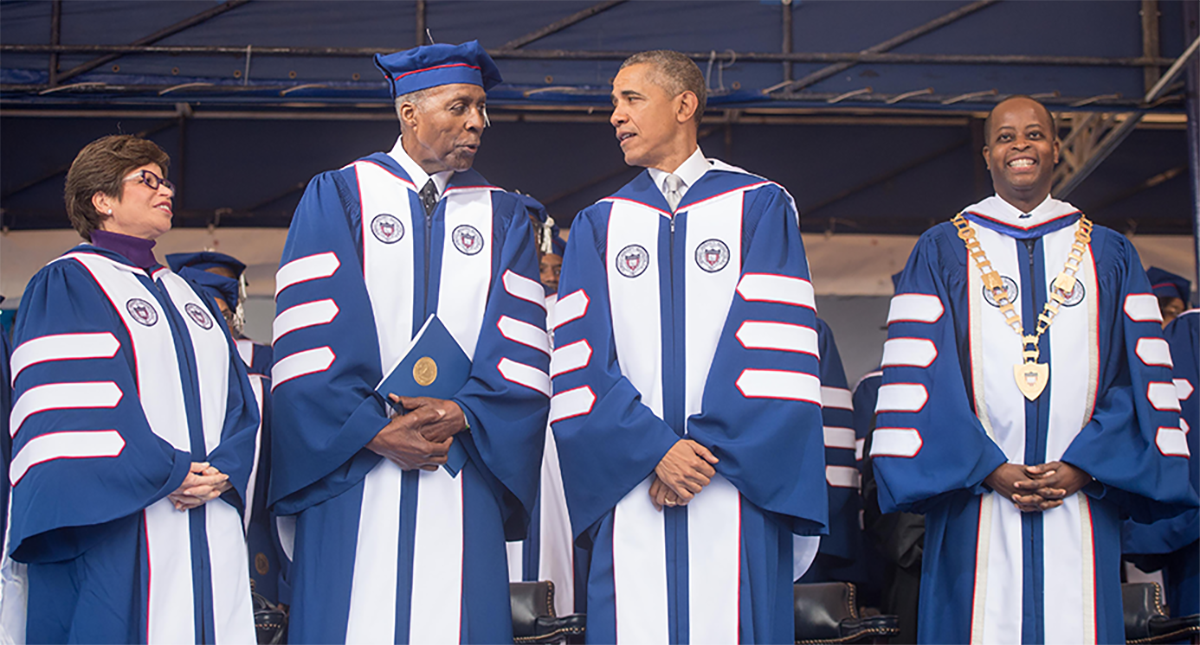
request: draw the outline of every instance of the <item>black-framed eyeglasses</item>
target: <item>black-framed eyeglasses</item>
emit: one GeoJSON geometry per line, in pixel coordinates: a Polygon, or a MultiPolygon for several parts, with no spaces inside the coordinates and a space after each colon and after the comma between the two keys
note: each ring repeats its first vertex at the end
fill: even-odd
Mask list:
{"type": "Polygon", "coordinates": [[[160,177],[151,171],[143,169],[126,177],[123,181],[137,181],[143,183],[152,190],[158,190],[159,186],[164,186],[173,193],[177,192],[175,186],[170,180],[160,177]]]}

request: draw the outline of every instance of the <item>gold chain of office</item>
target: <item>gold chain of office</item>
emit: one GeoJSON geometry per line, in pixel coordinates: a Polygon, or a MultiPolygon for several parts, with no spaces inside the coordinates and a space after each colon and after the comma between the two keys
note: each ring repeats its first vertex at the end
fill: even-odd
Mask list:
{"type": "Polygon", "coordinates": [[[982,247],[970,222],[960,212],[952,220],[958,235],[964,242],[968,253],[974,260],[980,272],[985,289],[992,294],[1007,325],[1011,327],[1022,340],[1023,363],[1014,366],[1014,377],[1018,387],[1026,398],[1032,401],[1039,397],[1049,380],[1049,364],[1038,362],[1039,354],[1038,343],[1041,337],[1050,326],[1076,286],[1078,272],[1090,242],[1093,225],[1086,217],[1081,215],[1075,231],[1075,238],[1062,271],[1055,279],[1042,312],[1038,316],[1036,335],[1025,334],[1021,318],[1010,300],[1001,275],[993,268],[982,247]]]}

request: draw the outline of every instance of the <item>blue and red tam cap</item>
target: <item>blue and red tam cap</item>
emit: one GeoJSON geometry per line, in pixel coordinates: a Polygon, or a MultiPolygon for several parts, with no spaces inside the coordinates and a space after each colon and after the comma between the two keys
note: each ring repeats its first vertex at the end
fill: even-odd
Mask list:
{"type": "Polygon", "coordinates": [[[1153,293],[1158,297],[1179,297],[1185,304],[1189,302],[1191,289],[1190,280],[1157,267],[1152,267],[1146,271],[1153,293]]]}
{"type": "Polygon", "coordinates": [[[503,81],[496,64],[477,41],[471,41],[460,45],[434,44],[386,55],[377,54],[374,59],[376,65],[388,80],[393,99],[404,94],[443,85],[464,83],[482,86],[485,91],[503,81]]]}

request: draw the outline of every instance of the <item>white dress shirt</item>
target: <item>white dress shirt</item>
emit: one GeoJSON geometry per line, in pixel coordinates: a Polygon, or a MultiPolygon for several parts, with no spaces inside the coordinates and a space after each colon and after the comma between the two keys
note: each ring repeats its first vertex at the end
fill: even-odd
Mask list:
{"type": "Polygon", "coordinates": [[[674,174],[682,180],[683,184],[681,194],[685,195],[687,190],[699,180],[711,167],[711,163],[704,156],[698,145],[696,150],[677,168],[671,173],[655,168],[648,168],[652,180],[666,198],[668,191],[666,179],[670,174],[674,174]]]}
{"type": "Polygon", "coordinates": [[[392,150],[387,153],[392,158],[401,166],[413,181],[418,191],[423,188],[429,179],[433,179],[439,198],[439,200],[454,172],[453,170],[442,171],[429,176],[407,153],[401,145],[402,136],[398,138],[392,150]]]}

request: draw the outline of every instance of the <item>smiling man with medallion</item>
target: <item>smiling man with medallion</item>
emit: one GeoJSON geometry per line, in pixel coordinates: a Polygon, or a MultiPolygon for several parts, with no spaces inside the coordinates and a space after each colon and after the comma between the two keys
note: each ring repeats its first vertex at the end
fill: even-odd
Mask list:
{"type": "Polygon", "coordinates": [[[582,211],[573,222],[559,285],[551,420],[558,445],[569,512],[576,541],[592,548],[587,594],[588,641],[601,643],[786,642],[793,641],[793,535],[824,533],[827,513],[814,300],[793,200],[780,185],[702,155],[696,140],[706,96],[704,80],[696,64],[678,52],[652,51],[627,58],[613,82],[611,120],[627,163],[648,169],[615,194],[582,211]]]}
{"type": "Polygon", "coordinates": [[[1188,449],[1170,371],[1171,353],[1162,338],[1158,305],[1132,243],[1113,231],[1093,224],[1075,207],[1049,196],[1059,149],[1053,117],[1043,105],[1025,96],[1002,101],[987,118],[984,154],[997,193],[925,233],[915,247],[891,304],[872,453],[882,510],[926,513],[919,642],[1106,643],[1124,640],[1119,571],[1121,517],[1126,514],[1152,521],[1197,505],[1186,474],[1188,449]]]}
{"type": "MultiPolygon", "coordinates": [[[[277,315],[274,326],[275,461],[271,482],[271,502],[279,516],[296,516],[291,641],[302,643],[511,643],[512,634],[504,540],[522,538],[536,495],[549,392],[545,307],[532,234],[523,202],[470,170],[486,124],[486,90],[501,81],[495,64],[475,41],[461,46],[433,45],[375,58],[392,91],[402,135],[390,153],[376,153],[313,179],[296,211],[276,279],[277,315]],[[375,389],[434,313],[472,363],[466,384],[450,399],[403,399],[407,414],[392,417],[375,389]]],[[[431,385],[438,373],[428,357],[421,357],[411,375],[419,386],[431,385]]]]}

